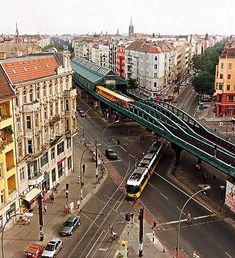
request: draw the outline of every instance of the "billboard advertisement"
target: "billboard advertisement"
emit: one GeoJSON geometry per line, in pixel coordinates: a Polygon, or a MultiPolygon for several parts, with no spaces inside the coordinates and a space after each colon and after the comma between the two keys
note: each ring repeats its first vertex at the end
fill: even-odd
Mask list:
{"type": "Polygon", "coordinates": [[[226,181],[226,191],[225,200],[225,204],[231,211],[235,213],[235,185],[228,181],[226,181]]]}

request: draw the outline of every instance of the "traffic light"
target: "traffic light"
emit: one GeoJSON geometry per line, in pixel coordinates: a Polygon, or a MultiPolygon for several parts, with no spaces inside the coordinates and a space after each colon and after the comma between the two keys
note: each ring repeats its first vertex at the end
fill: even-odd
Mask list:
{"type": "Polygon", "coordinates": [[[125,216],[125,220],[129,222],[130,220],[130,213],[126,213],[125,216]]]}

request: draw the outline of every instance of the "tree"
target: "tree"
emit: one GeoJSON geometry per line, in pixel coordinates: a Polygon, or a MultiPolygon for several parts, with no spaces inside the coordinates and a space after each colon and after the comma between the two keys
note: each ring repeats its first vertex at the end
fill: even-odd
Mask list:
{"type": "Polygon", "coordinates": [[[194,87],[197,92],[202,94],[213,90],[214,86],[214,75],[213,75],[206,71],[200,71],[198,75],[199,76],[194,77],[192,83],[194,87]]]}
{"type": "Polygon", "coordinates": [[[133,89],[137,88],[137,84],[136,79],[134,79],[130,78],[128,81],[128,87],[129,89],[133,89]]]}

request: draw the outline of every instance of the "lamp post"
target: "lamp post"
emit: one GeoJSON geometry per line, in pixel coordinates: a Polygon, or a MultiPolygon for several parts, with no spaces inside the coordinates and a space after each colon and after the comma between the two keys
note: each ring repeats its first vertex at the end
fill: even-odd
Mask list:
{"type": "Polygon", "coordinates": [[[7,224],[12,218],[18,216],[23,215],[27,217],[32,217],[33,215],[33,213],[14,213],[16,214],[11,215],[5,222],[2,229],[1,236],[1,248],[2,258],[6,257],[4,255],[4,231],[7,224]]]}
{"type": "Polygon", "coordinates": [[[83,191],[83,185],[84,187],[83,178],[82,165],[83,157],[85,153],[89,148],[89,147],[90,146],[86,147],[86,149],[82,152],[80,162],[80,174],[79,172],[80,180],[81,189],[80,196],[81,194],[81,199],[82,201],[83,191]]]}
{"type": "Polygon", "coordinates": [[[180,231],[181,219],[184,209],[190,200],[194,198],[195,196],[201,192],[208,190],[212,187],[209,186],[207,186],[203,188],[198,191],[188,198],[188,199],[184,204],[180,212],[180,213],[178,221],[178,225],[177,240],[177,248],[176,253],[177,253],[176,257],[179,258],[179,254],[180,242],[180,231]]]}
{"type": "Polygon", "coordinates": [[[112,126],[114,124],[119,122],[119,120],[117,120],[113,122],[108,124],[103,130],[102,135],[102,139],[101,137],[102,141],[101,139],[101,145],[103,143],[104,135],[108,127],[112,126]]]}

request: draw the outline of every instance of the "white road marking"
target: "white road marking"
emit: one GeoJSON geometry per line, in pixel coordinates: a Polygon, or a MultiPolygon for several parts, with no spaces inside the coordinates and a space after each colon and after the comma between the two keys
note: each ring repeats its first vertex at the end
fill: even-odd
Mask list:
{"type": "Polygon", "coordinates": [[[162,193],[160,192],[161,195],[167,200],[169,200],[169,198],[162,193]]]}
{"type": "Polygon", "coordinates": [[[147,184],[151,186],[150,187],[154,188],[154,186],[150,183],[147,184]]]}
{"type": "MultiPolygon", "coordinates": [[[[188,197],[192,197],[191,196],[175,185],[165,178],[159,174],[155,172],[153,173],[155,174],[165,181],[178,190],[184,194],[188,197]]],[[[193,199],[194,201],[207,210],[211,213],[213,212],[207,207],[203,204],[198,201],[194,198],[193,199]]]]}
{"type": "Polygon", "coordinates": [[[226,252],[224,253],[230,258],[234,258],[226,252]]]}

